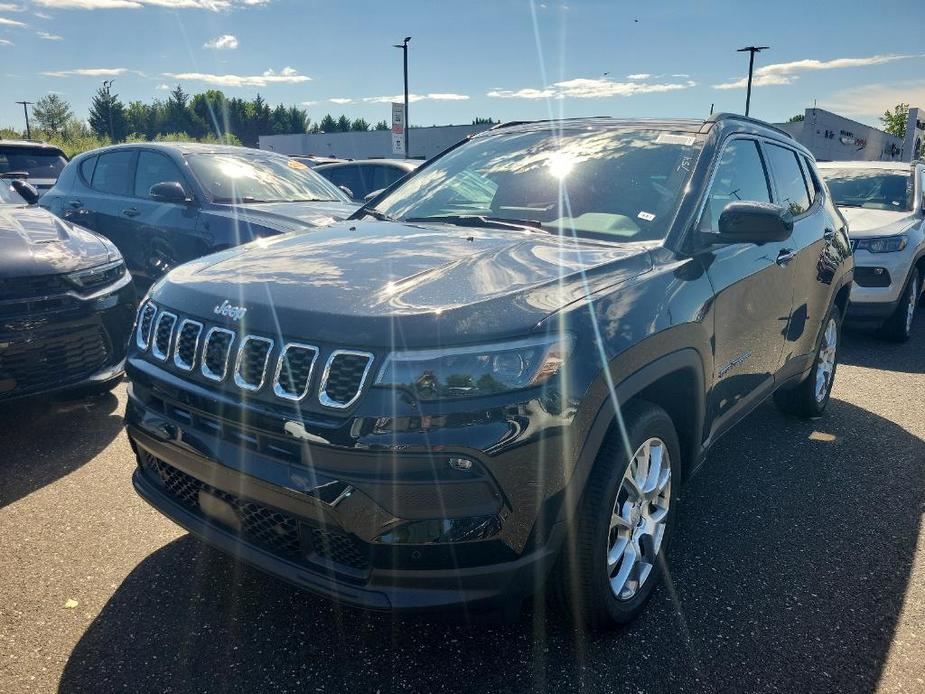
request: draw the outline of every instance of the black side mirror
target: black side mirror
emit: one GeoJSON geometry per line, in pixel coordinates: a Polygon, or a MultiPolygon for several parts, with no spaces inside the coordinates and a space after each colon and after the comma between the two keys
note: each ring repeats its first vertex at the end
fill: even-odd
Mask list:
{"type": "Polygon", "coordinates": [[[353,199],[354,195],[352,191],[349,187],[342,185],[338,185],[338,188],[350,198],[353,199]]]}
{"type": "Polygon", "coordinates": [[[364,203],[368,203],[377,197],[382,193],[384,189],[381,189],[370,192],[364,198],[364,203]]]}
{"type": "Polygon", "coordinates": [[[181,183],[174,181],[165,181],[154,184],[149,191],[150,198],[160,202],[175,203],[187,203],[191,201],[181,183]]]}
{"type": "Polygon", "coordinates": [[[40,195],[37,188],[27,181],[20,179],[14,179],[11,183],[11,188],[23,198],[29,205],[33,205],[38,202],[40,195]]]}
{"type": "Polygon", "coordinates": [[[732,202],[725,206],[720,216],[718,226],[719,234],[705,234],[707,238],[716,238],[717,242],[736,243],[753,243],[757,244],[787,240],[792,232],[793,224],[789,212],[780,206],[768,203],[754,202],[732,202]]]}

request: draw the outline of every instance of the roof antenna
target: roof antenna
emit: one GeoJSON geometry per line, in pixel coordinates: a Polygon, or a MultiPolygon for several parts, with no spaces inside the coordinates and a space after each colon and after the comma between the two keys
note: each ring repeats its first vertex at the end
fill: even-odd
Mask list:
{"type": "Polygon", "coordinates": [[[710,113],[709,115],[712,116],[714,112],[714,108],[715,104],[711,102],[710,113]]]}

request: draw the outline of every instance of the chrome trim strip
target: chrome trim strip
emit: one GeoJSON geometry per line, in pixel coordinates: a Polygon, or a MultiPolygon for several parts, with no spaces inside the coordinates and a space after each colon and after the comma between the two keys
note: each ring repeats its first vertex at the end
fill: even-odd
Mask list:
{"type": "Polygon", "coordinates": [[[236,333],[230,330],[219,327],[212,327],[207,331],[201,352],[200,359],[200,371],[203,376],[213,381],[219,382],[223,381],[227,374],[228,364],[234,342],[236,337],[236,333]],[[206,356],[209,344],[214,334],[218,333],[227,334],[230,338],[224,360],[223,368],[221,373],[214,372],[206,365],[206,356]]]}
{"type": "Polygon", "coordinates": [[[265,378],[270,356],[275,342],[271,339],[249,334],[242,336],[241,344],[238,350],[234,368],[233,378],[234,382],[238,387],[251,392],[259,390],[263,385],[265,378]],[[252,385],[246,382],[240,375],[240,368],[245,348],[252,341],[268,343],[268,347],[261,373],[261,377],[258,385],[252,385]]]}
{"type": "Polygon", "coordinates": [[[316,346],[299,343],[285,343],[282,348],[277,363],[273,380],[273,390],[275,395],[281,398],[293,401],[301,401],[307,394],[309,390],[314,370],[319,354],[319,350],[316,346]],[[301,394],[295,395],[288,393],[282,388],[279,380],[285,357],[290,348],[297,348],[312,351],[313,355],[306,380],[304,388],[301,394]]]}
{"type": "Polygon", "coordinates": [[[321,404],[327,407],[339,409],[347,409],[357,401],[361,394],[374,360],[374,355],[368,352],[351,350],[335,350],[330,355],[327,361],[323,372],[319,389],[319,400],[321,404]],[[326,391],[326,387],[334,359],[340,355],[346,355],[363,357],[367,358],[367,364],[362,374],[361,379],[356,392],[352,398],[346,402],[341,402],[334,400],[327,396],[326,391]]]}
{"type": "Polygon", "coordinates": [[[174,331],[177,321],[177,316],[171,312],[165,311],[161,311],[157,317],[151,337],[151,352],[152,356],[161,361],[166,361],[172,347],[174,336],[174,331]],[[161,351],[157,345],[157,335],[161,323],[165,318],[171,320],[171,324],[166,353],[161,351]]]}
{"type": "Polygon", "coordinates": [[[188,318],[181,321],[177,330],[174,349],[173,358],[174,365],[178,368],[187,371],[192,371],[196,362],[196,358],[199,348],[199,339],[202,333],[203,324],[197,321],[188,318]],[[182,335],[184,330],[187,325],[192,325],[197,327],[196,334],[194,340],[194,350],[192,360],[188,363],[184,363],[180,357],[178,349],[179,340],[182,335]]]}
{"type": "Polygon", "coordinates": [[[138,324],[135,333],[135,342],[138,349],[142,351],[146,351],[150,345],[151,340],[156,322],[158,310],[156,305],[148,300],[141,308],[138,315],[138,324]],[[144,322],[144,316],[149,308],[153,311],[149,328],[147,339],[142,340],[142,329],[144,322]]]}

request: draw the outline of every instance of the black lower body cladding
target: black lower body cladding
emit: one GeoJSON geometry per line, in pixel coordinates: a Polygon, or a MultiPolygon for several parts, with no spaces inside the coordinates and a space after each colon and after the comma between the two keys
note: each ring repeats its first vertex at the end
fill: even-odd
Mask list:
{"type": "Polygon", "coordinates": [[[90,388],[110,384],[122,374],[127,345],[134,318],[136,295],[130,280],[125,280],[112,291],[101,293],[90,299],[83,299],[70,295],[50,299],[13,303],[0,302],[0,403],[17,398],[70,389],[90,388]]]}
{"type": "MultiPolygon", "coordinates": [[[[215,398],[197,398],[196,390],[167,374],[157,378],[138,370],[139,363],[130,358],[128,369],[131,380],[126,416],[127,432],[139,462],[134,474],[134,487],[152,506],[210,544],[301,587],[363,608],[401,611],[510,608],[542,585],[556,556],[564,531],[555,521],[558,495],[553,489],[565,476],[537,465],[544,443],[533,438],[486,455],[505,435],[497,422],[458,428],[459,445],[414,446],[408,433],[398,451],[306,443],[283,434],[282,419],[275,430],[262,419],[260,428],[240,421],[248,415],[238,406],[231,412],[215,398]],[[470,468],[450,463],[458,457],[473,462],[470,468]],[[517,498],[526,492],[534,499],[517,498]]],[[[358,418],[346,417],[342,427],[356,431],[358,418]]],[[[429,434],[418,432],[423,445],[429,434]]],[[[441,432],[429,432],[437,440],[441,432]]]]}

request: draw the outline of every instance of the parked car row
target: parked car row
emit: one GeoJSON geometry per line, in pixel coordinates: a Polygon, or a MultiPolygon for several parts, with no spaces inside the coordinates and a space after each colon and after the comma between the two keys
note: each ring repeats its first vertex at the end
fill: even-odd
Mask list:
{"type": "MultiPolygon", "coordinates": [[[[871,320],[893,339],[908,339],[925,272],[923,165],[820,164],[785,132],[750,118],[722,114],[701,120],[632,121],[603,118],[508,124],[475,135],[426,163],[382,160],[309,164],[269,152],[199,145],[135,144],[104,148],[75,157],[35,208],[38,193],[20,179],[10,184],[0,221],[25,263],[2,270],[17,296],[0,294],[0,399],[47,389],[112,383],[124,357],[129,382],[125,426],[137,458],[134,487],[151,505],[209,543],[302,587],[364,608],[398,610],[492,609],[514,614],[531,594],[541,589],[592,627],[608,627],[637,617],[660,579],[683,485],[715,442],[767,398],[797,417],[819,417],[829,404],[845,320],[871,320]],[[91,324],[109,345],[107,359],[90,372],[34,387],[10,371],[21,350],[8,312],[31,315],[29,349],[38,350],[57,321],[75,335],[91,324]],[[146,293],[135,312],[129,271],[146,293]],[[30,273],[51,284],[32,289],[30,273]]],[[[35,364],[50,365],[58,347],[48,347],[35,364]]]]}

